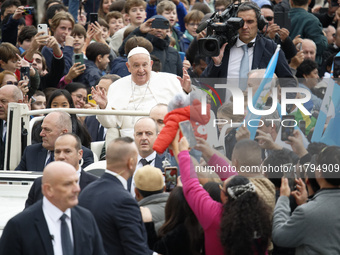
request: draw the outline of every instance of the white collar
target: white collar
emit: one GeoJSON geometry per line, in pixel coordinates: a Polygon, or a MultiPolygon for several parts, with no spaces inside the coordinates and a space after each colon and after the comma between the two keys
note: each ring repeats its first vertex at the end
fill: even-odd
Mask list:
{"type": "MultiPolygon", "coordinates": [[[[150,161],[155,159],[156,155],[156,151],[152,151],[154,152],[152,153],[144,159],[148,160],[146,161],[150,161]]],[[[136,162],[139,162],[143,157],[142,158],[139,154],[138,157],[138,161],[136,162]]]]}
{"type": "Polygon", "coordinates": [[[117,173],[106,169],[105,172],[106,173],[110,174],[116,177],[122,184],[125,190],[126,189],[127,191],[127,180],[117,173]]]}
{"type": "Polygon", "coordinates": [[[57,222],[63,214],[66,214],[71,220],[71,209],[69,208],[64,212],[63,212],[57,207],[53,204],[44,196],[43,198],[42,205],[43,211],[47,212],[47,215],[55,222],[57,222]]]}
{"type": "MultiPolygon", "coordinates": [[[[238,36],[235,46],[236,44],[236,47],[241,47],[246,44],[240,40],[238,36]]],[[[250,43],[255,43],[256,39],[256,36],[253,40],[252,39],[250,43]]]]}

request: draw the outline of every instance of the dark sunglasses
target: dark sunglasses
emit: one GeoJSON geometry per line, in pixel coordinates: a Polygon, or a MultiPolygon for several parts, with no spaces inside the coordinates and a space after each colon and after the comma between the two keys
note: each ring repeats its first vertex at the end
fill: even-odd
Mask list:
{"type": "Polygon", "coordinates": [[[268,16],[264,18],[268,21],[271,21],[275,18],[272,16],[268,16]]]}

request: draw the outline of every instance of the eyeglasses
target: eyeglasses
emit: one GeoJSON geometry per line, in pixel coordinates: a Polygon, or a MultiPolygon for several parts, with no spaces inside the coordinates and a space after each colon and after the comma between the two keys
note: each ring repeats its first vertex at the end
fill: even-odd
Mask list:
{"type": "Polygon", "coordinates": [[[17,87],[18,83],[19,82],[8,81],[7,80],[6,85],[16,85],[17,87]]]}
{"type": "Polygon", "coordinates": [[[218,12],[222,12],[226,9],[224,8],[216,8],[215,11],[218,12]]]}
{"type": "Polygon", "coordinates": [[[264,18],[268,21],[271,21],[275,18],[272,16],[268,16],[264,18]]]}
{"type": "Polygon", "coordinates": [[[199,26],[199,23],[188,23],[188,25],[194,27],[195,26],[199,26]]]}

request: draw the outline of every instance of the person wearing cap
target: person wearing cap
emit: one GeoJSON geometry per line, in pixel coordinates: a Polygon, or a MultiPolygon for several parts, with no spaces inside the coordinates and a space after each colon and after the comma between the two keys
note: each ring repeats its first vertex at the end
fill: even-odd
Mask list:
{"type": "Polygon", "coordinates": [[[165,207],[167,200],[169,196],[169,193],[165,193],[164,177],[161,170],[157,168],[150,165],[146,165],[139,169],[138,170],[134,177],[135,185],[135,189],[136,199],[143,215],[145,210],[146,210],[151,214],[152,220],[154,224],[156,233],[158,233],[159,228],[162,226],[165,220],[165,207]]]}
{"type": "MultiPolygon", "coordinates": [[[[122,78],[115,82],[108,90],[107,99],[98,87],[92,89],[92,95],[96,97],[96,101],[100,109],[113,110],[111,109],[119,110],[142,111],[150,112],[152,107],[160,103],[167,104],[177,93],[191,92],[191,84],[189,75],[185,72],[182,79],[177,79],[176,75],[165,73],[158,73],[151,71],[153,62],[148,51],[142,47],[136,47],[129,52],[127,66],[131,75],[122,78]]],[[[134,116],[97,115],[97,118],[102,125],[108,129],[106,138],[108,142],[117,137],[122,136],[128,136],[133,138],[133,128],[137,118],[134,116]]]]}
{"type": "Polygon", "coordinates": [[[150,53],[158,58],[159,58],[162,64],[162,72],[166,72],[174,74],[181,76],[183,75],[183,66],[181,58],[177,50],[170,46],[170,39],[167,33],[170,27],[170,23],[164,16],[158,15],[154,15],[149,19],[129,34],[129,35],[124,41],[122,45],[119,50],[120,55],[124,55],[124,46],[126,42],[130,37],[135,36],[140,36],[144,37],[150,41],[153,46],[153,51],[150,53]]]}

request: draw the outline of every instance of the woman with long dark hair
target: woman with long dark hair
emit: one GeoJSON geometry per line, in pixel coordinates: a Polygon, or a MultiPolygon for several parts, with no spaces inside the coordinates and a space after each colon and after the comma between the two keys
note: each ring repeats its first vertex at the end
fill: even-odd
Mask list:
{"type": "Polygon", "coordinates": [[[159,230],[158,235],[161,238],[154,244],[153,250],[161,254],[168,255],[200,255],[203,247],[203,231],[196,217],[185,199],[182,187],[175,187],[170,194],[165,207],[165,222],[159,230]]]}
{"type": "Polygon", "coordinates": [[[256,193],[254,184],[251,183],[248,178],[241,176],[235,176],[222,188],[222,192],[227,196],[227,201],[223,206],[223,210],[220,227],[221,231],[221,242],[224,249],[224,253],[229,255],[244,254],[265,254],[269,243],[269,239],[271,235],[270,209],[267,205],[256,193]]]}
{"type": "MultiPolygon", "coordinates": [[[[177,156],[181,173],[181,177],[184,195],[188,203],[201,225],[204,231],[206,255],[240,254],[244,255],[251,254],[265,254],[267,249],[271,231],[270,213],[269,210],[255,192],[255,186],[245,177],[232,176],[236,174],[233,170],[223,172],[224,177],[228,178],[224,183],[221,192],[221,203],[215,201],[209,196],[208,192],[201,187],[197,175],[196,170],[190,158],[188,142],[184,136],[178,145],[177,138],[174,139],[173,146],[173,150],[177,156]],[[254,203],[250,198],[255,199],[257,204],[254,203]]],[[[209,161],[210,165],[217,165],[221,168],[228,169],[228,163],[217,155],[215,153],[209,161]]]]}

